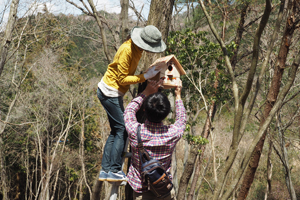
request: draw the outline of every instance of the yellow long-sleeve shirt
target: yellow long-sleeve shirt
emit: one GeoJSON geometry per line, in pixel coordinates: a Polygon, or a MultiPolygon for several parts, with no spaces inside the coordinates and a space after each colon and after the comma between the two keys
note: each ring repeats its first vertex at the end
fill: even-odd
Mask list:
{"type": "Polygon", "coordinates": [[[140,59],[142,55],[142,51],[133,43],[131,39],[129,39],[121,45],[116,54],[112,63],[108,65],[107,71],[104,75],[103,80],[105,84],[118,90],[124,94],[128,91],[130,83],[131,84],[139,83],[145,81],[144,75],[142,74],[138,75],[134,75],[140,59]]]}

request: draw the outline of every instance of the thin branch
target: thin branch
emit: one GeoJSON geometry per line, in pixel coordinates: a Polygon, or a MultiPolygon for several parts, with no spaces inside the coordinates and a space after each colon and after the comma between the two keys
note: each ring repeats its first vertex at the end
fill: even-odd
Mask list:
{"type": "Polygon", "coordinates": [[[144,4],[143,4],[140,12],[139,13],[135,7],[133,0],[130,0],[131,4],[129,4],[129,8],[131,8],[134,12],[138,18],[138,20],[141,20],[144,24],[146,20],[141,14],[142,10],[144,6],[144,4]]]}
{"type": "Polygon", "coordinates": [[[30,124],[34,124],[38,122],[26,122],[18,124],[12,123],[5,121],[4,121],[0,119],[0,122],[4,123],[2,124],[7,124],[17,126],[21,126],[30,124]]]}
{"type": "Polygon", "coordinates": [[[205,177],[202,178],[208,183],[206,184],[208,184],[211,191],[213,194],[214,191],[211,185],[205,177]]]}
{"type": "Polygon", "coordinates": [[[300,94],[300,90],[299,90],[294,94],[290,97],[290,98],[283,102],[283,106],[284,105],[293,99],[300,94]]]}
{"type": "Polygon", "coordinates": [[[66,0],[66,1],[74,6],[80,10],[87,15],[92,16],[94,15],[90,12],[88,12],[81,7],[76,4],[73,2],[69,0],[66,0]]]}
{"type": "MultiPolygon", "coordinates": [[[[250,26],[257,21],[262,18],[263,14],[257,17],[253,20],[249,22],[249,23],[244,26],[244,29],[246,29],[250,26]]],[[[280,6],[280,3],[278,3],[272,7],[271,10],[275,9],[279,4],[280,6]]]]}
{"type": "Polygon", "coordinates": [[[83,0],[80,0],[80,1],[84,6],[89,13],[92,14],[92,12],[88,7],[83,0]]]}

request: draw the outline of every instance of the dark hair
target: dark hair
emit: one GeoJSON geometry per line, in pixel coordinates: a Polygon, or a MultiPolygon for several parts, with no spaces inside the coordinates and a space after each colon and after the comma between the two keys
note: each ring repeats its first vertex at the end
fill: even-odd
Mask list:
{"type": "Polygon", "coordinates": [[[170,103],[166,95],[160,92],[159,92],[152,94],[147,97],[144,103],[145,113],[147,119],[151,122],[159,123],[160,122],[167,117],[167,116],[170,112],[171,108],[170,103]]]}

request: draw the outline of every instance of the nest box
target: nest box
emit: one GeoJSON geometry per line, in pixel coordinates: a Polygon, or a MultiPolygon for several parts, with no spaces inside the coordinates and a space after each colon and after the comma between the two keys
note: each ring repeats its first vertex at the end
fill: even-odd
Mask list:
{"type": "Polygon", "coordinates": [[[174,55],[170,55],[168,56],[159,58],[149,67],[157,67],[155,68],[159,70],[159,73],[154,77],[150,79],[158,81],[159,79],[163,79],[164,80],[163,83],[164,89],[168,89],[171,88],[176,87],[177,83],[179,82],[180,78],[181,75],[185,75],[186,73],[185,71],[179,62],[174,55]]]}

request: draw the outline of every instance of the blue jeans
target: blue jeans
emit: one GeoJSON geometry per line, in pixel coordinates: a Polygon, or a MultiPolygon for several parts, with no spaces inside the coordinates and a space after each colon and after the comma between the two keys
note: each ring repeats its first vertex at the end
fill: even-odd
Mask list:
{"type": "Polygon", "coordinates": [[[123,97],[108,97],[103,94],[99,88],[97,90],[97,95],[102,105],[106,111],[110,123],[111,131],[105,145],[102,160],[102,169],[106,172],[110,171],[115,173],[121,170],[122,164],[122,155],[125,144],[127,137],[127,133],[125,127],[124,119],[123,115],[124,111],[123,101],[123,97]]]}

